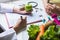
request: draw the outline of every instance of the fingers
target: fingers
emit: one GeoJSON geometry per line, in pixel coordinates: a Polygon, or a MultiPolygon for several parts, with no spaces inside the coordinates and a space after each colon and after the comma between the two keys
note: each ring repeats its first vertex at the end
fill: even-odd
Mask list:
{"type": "Polygon", "coordinates": [[[25,16],[20,16],[21,20],[26,20],[28,18],[25,16]]]}
{"type": "Polygon", "coordinates": [[[22,16],[20,16],[21,20],[23,19],[22,16]]]}
{"type": "Polygon", "coordinates": [[[31,14],[32,11],[28,12],[27,13],[24,9],[23,11],[19,10],[18,14],[26,15],[27,14],[31,14]]]}
{"type": "Polygon", "coordinates": [[[27,17],[25,16],[20,16],[20,17],[17,22],[16,24],[20,24],[22,23],[25,24],[23,23],[27,21],[27,17]]]}
{"type": "Polygon", "coordinates": [[[48,8],[52,8],[52,5],[51,4],[47,4],[46,8],[47,7],[48,8]]]}
{"type": "Polygon", "coordinates": [[[52,9],[56,8],[56,5],[55,4],[51,5],[53,4],[47,4],[46,8],[48,9],[52,9]]]}
{"type": "Polygon", "coordinates": [[[49,14],[47,15],[50,15],[52,14],[51,10],[47,10],[45,11],[49,14]]]}
{"type": "Polygon", "coordinates": [[[47,4],[46,9],[46,11],[49,15],[53,13],[53,11],[54,13],[56,9],[56,5],[55,4],[51,5],[53,4],[47,4]]]}
{"type": "Polygon", "coordinates": [[[25,7],[23,7],[19,9],[18,13],[23,15],[27,14],[31,14],[31,13],[33,10],[27,12],[24,8],[25,7]]]}
{"type": "Polygon", "coordinates": [[[26,27],[27,21],[26,19],[28,18],[26,16],[22,17],[24,16],[20,16],[19,20],[17,22],[14,27],[14,29],[16,32],[17,33],[22,29],[26,27]]]}
{"type": "Polygon", "coordinates": [[[28,18],[25,16],[23,16],[23,19],[26,20],[28,18]]]}
{"type": "Polygon", "coordinates": [[[23,6],[22,8],[20,8],[21,11],[25,10],[23,6]]]}
{"type": "Polygon", "coordinates": [[[52,12],[51,11],[53,7],[51,7],[51,4],[47,4],[46,8],[46,12],[50,15],[52,12]]]}
{"type": "Polygon", "coordinates": [[[16,9],[18,8],[14,8],[13,11],[15,13],[22,14],[23,15],[27,14],[31,14],[32,10],[27,12],[24,7],[23,5],[23,7],[16,9]]]}

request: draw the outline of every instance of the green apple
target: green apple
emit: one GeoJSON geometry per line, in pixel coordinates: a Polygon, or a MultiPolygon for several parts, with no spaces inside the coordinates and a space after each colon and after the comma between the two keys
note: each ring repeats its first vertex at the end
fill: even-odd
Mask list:
{"type": "Polygon", "coordinates": [[[32,5],[30,4],[26,4],[25,7],[25,9],[27,12],[32,10],[32,5]]]}

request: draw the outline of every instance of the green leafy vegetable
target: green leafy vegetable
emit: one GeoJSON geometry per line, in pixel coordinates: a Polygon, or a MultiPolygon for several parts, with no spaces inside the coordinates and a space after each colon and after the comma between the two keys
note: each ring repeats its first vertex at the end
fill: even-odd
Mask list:
{"type": "Polygon", "coordinates": [[[28,30],[29,40],[35,40],[37,35],[39,31],[39,25],[30,25],[29,30],[28,28],[27,32],[28,30]]]}
{"type": "MultiPolygon", "coordinates": [[[[44,34],[40,37],[40,40],[60,40],[60,27],[59,27],[55,25],[51,25],[45,30],[44,34]]],[[[37,38],[38,33],[40,30],[39,29],[39,25],[30,25],[28,30],[27,31],[29,36],[29,40],[36,40],[36,36],[37,38]]]]}
{"type": "Polygon", "coordinates": [[[59,32],[60,35],[60,31],[58,27],[58,29],[56,33],[55,29],[57,29],[55,26],[56,25],[51,25],[51,27],[50,25],[46,31],[45,31],[44,35],[40,37],[41,39],[42,40],[60,40],[60,38],[57,37],[59,32]]]}

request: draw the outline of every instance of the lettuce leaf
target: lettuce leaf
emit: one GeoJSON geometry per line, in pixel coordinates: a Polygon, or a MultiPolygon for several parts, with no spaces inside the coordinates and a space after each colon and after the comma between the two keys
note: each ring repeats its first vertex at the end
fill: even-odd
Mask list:
{"type": "Polygon", "coordinates": [[[35,40],[37,35],[39,31],[39,25],[30,25],[28,30],[27,31],[29,36],[29,40],[35,40]]]}

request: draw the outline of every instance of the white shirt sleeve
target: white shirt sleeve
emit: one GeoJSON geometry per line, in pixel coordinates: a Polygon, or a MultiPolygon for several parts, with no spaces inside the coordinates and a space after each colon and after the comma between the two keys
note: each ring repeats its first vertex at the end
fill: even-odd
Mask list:
{"type": "Polygon", "coordinates": [[[14,30],[14,28],[13,30],[12,28],[2,33],[0,33],[0,40],[17,40],[16,34],[14,30]]]}
{"type": "Polygon", "coordinates": [[[0,3],[0,12],[8,12],[6,13],[11,12],[9,13],[13,12],[13,8],[16,7],[14,8],[19,8],[19,6],[17,5],[12,4],[0,3]]]}
{"type": "Polygon", "coordinates": [[[15,6],[11,5],[10,5],[2,3],[0,5],[1,8],[0,9],[1,12],[13,12],[13,7],[15,6]]]}

